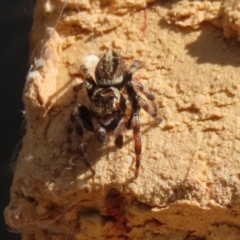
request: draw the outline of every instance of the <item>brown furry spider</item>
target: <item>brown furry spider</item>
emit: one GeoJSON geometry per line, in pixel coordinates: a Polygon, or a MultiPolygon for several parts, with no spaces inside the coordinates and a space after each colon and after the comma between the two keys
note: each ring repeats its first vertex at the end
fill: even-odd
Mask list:
{"type": "Polygon", "coordinates": [[[82,89],[86,90],[91,103],[90,109],[83,105],[78,104],[75,108],[71,115],[71,121],[74,129],[78,137],[78,152],[87,167],[95,174],[94,170],[89,163],[85,153],[85,149],[83,139],[84,133],[83,128],[95,133],[98,140],[104,144],[107,142],[107,133],[113,132],[115,136],[115,143],[118,148],[123,147],[123,136],[121,132],[124,126],[129,129],[133,129],[135,147],[136,161],[135,177],[138,177],[141,155],[141,139],[139,113],[141,107],[160,123],[161,119],[157,117],[157,110],[154,96],[149,90],[145,89],[141,83],[132,80],[132,74],[138,69],[143,67],[143,63],[139,61],[134,61],[130,68],[126,68],[125,63],[121,56],[111,49],[109,49],[102,57],[98,63],[95,72],[95,81],[83,64],[80,67],[82,75],[85,77],[86,81],[79,84],[74,87],[74,91],[77,92],[82,89]],[[126,121],[126,100],[120,91],[125,88],[127,92],[131,106],[131,114],[126,121]],[[141,97],[137,93],[136,91],[140,91],[153,103],[150,105],[141,97]]]}

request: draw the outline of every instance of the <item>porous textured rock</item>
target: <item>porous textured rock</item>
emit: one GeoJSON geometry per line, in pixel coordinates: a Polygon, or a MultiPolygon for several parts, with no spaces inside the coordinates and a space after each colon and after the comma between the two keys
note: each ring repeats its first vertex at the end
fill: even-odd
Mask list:
{"type": "MultiPolygon", "coordinates": [[[[55,239],[140,239],[239,239],[240,233],[240,74],[239,62],[240,50],[238,40],[225,38],[239,35],[238,1],[150,1],[138,0],[115,1],[37,0],[31,37],[32,54],[31,59],[31,67],[28,74],[23,97],[26,113],[26,133],[16,166],[13,184],[11,190],[11,200],[5,211],[5,218],[8,225],[22,234],[24,240],[55,239]],[[135,179],[135,157],[132,130],[124,130],[124,145],[122,149],[117,149],[111,136],[106,146],[102,146],[91,132],[85,132],[85,142],[89,161],[96,173],[94,177],[78,155],[69,150],[67,127],[69,123],[69,116],[76,104],[72,87],[83,80],[79,72],[79,66],[84,63],[93,74],[97,61],[110,47],[122,55],[128,66],[136,59],[144,61],[146,67],[134,73],[134,79],[153,91],[158,105],[158,112],[164,121],[157,126],[152,118],[142,110],[140,114],[143,150],[139,176],[135,179]]],[[[88,104],[86,92],[80,90],[76,103],[88,104]]]]}

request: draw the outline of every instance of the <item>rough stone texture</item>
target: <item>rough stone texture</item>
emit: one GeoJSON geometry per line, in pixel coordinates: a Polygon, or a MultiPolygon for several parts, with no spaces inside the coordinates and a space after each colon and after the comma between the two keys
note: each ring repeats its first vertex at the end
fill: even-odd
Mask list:
{"type": "MultiPolygon", "coordinates": [[[[240,233],[240,80],[239,58],[240,54],[239,43],[233,39],[229,40],[225,38],[239,34],[237,1],[160,1],[148,3],[142,0],[136,1],[49,1],[37,0],[34,24],[31,35],[32,54],[31,59],[32,66],[28,74],[23,97],[26,109],[27,129],[16,167],[11,193],[11,201],[5,211],[5,218],[8,225],[22,233],[24,240],[53,239],[153,239],[239,239],[240,233]],[[67,128],[70,113],[75,106],[72,87],[83,80],[78,72],[80,64],[85,63],[93,73],[98,58],[109,48],[113,48],[121,54],[129,66],[136,59],[144,60],[145,68],[134,73],[134,78],[150,88],[155,93],[159,111],[164,120],[159,126],[155,126],[153,119],[141,110],[143,154],[138,179],[134,178],[134,151],[132,131],[124,131],[124,147],[120,150],[115,147],[111,138],[106,146],[101,146],[93,134],[86,132],[85,139],[89,161],[97,173],[94,178],[78,156],[69,151],[67,128]]],[[[79,93],[78,103],[87,103],[85,91],[79,93]]]]}

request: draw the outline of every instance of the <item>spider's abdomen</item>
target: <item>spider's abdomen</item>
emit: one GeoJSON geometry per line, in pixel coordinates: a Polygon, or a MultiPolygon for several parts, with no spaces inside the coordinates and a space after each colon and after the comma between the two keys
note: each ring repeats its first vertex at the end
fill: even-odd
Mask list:
{"type": "Polygon", "coordinates": [[[106,53],[100,60],[96,68],[95,74],[97,83],[99,87],[103,88],[112,86],[117,88],[120,89],[122,88],[124,83],[124,79],[126,75],[126,67],[124,62],[120,55],[119,55],[111,49],[109,49],[106,53]]]}

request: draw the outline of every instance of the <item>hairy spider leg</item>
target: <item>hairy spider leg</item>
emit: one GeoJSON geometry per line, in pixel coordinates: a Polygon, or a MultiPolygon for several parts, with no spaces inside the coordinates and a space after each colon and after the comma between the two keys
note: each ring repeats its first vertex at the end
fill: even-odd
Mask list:
{"type": "Polygon", "coordinates": [[[131,66],[128,72],[128,74],[126,80],[126,87],[130,102],[131,103],[132,111],[131,115],[127,123],[127,128],[130,129],[132,128],[134,137],[135,150],[136,160],[135,158],[136,163],[135,174],[136,179],[138,176],[141,158],[141,150],[142,152],[141,140],[140,123],[139,116],[140,106],[138,102],[138,96],[135,90],[132,85],[127,83],[132,82],[132,75],[133,71],[132,70],[136,71],[138,68],[134,67],[136,62],[136,60],[131,66]]]}
{"type": "Polygon", "coordinates": [[[70,119],[73,125],[74,125],[74,129],[78,137],[77,140],[77,150],[79,155],[81,156],[84,163],[87,168],[91,171],[93,175],[95,175],[95,171],[89,163],[85,152],[86,152],[83,141],[84,134],[83,129],[82,123],[79,114],[79,107],[80,106],[76,107],[75,108],[71,115],[70,119]]]}
{"type": "MultiPolygon", "coordinates": [[[[100,125],[97,121],[91,121],[93,120],[93,116],[91,115],[90,111],[87,107],[79,105],[75,109],[72,114],[71,119],[75,124],[75,130],[78,136],[78,151],[79,155],[83,157],[83,160],[86,166],[90,169],[94,176],[95,172],[94,170],[91,166],[88,161],[85,153],[85,149],[83,141],[83,137],[84,133],[83,130],[83,126],[90,131],[96,132],[95,133],[97,137],[97,138],[100,142],[105,143],[106,141],[106,130],[102,127],[100,125]]],[[[73,90],[75,93],[75,98],[77,97],[77,93],[84,88],[87,92],[89,98],[92,99],[91,98],[94,93],[94,92],[98,87],[96,83],[86,67],[83,65],[80,66],[80,71],[83,76],[83,77],[87,80],[75,86],[74,86],[73,90]]]]}
{"type": "Polygon", "coordinates": [[[140,107],[138,103],[138,96],[133,86],[132,81],[132,74],[144,66],[143,62],[136,60],[135,60],[132,64],[127,71],[127,74],[125,82],[126,87],[130,102],[131,102],[132,112],[130,117],[127,122],[126,127],[129,129],[133,128],[132,127],[132,121],[133,113],[135,109],[138,109],[138,113],[140,111],[140,107]]]}
{"type": "MultiPolygon", "coordinates": [[[[91,99],[92,95],[93,97],[94,91],[98,88],[99,88],[98,86],[89,72],[85,65],[81,65],[80,67],[80,71],[83,76],[86,80],[86,81],[79,84],[75,86],[74,87],[73,89],[76,94],[77,94],[77,92],[83,89],[86,89],[89,98],[91,99]]],[[[94,128],[94,130],[98,140],[102,143],[105,144],[107,141],[107,136],[106,129],[100,126],[100,124],[96,121],[93,122],[94,128]]],[[[87,109],[86,106],[85,108],[87,109]]],[[[82,113],[81,115],[83,115],[82,113]]]]}
{"type": "Polygon", "coordinates": [[[131,95],[130,100],[132,107],[132,112],[127,124],[126,128],[131,129],[132,127],[133,133],[134,143],[136,159],[134,160],[136,161],[135,176],[137,179],[140,165],[142,149],[141,135],[140,128],[140,123],[139,116],[140,106],[138,102],[138,96],[136,92],[132,86],[128,85],[126,86],[128,94],[130,97],[131,95]]]}
{"type": "Polygon", "coordinates": [[[151,102],[151,105],[148,104],[142,97],[138,96],[138,101],[140,106],[149,114],[153,117],[154,117],[158,125],[162,120],[162,118],[157,117],[157,106],[155,101],[155,97],[153,93],[146,88],[140,83],[138,82],[132,81],[127,83],[132,86],[135,90],[142,92],[151,102]]]}
{"type": "Polygon", "coordinates": [[[104,127],[103,128],[100,124],[97,120],[98,119],[93,118],[92,121],[94,129],[95,134],[97,138],[102,144],[106,144],[107,142],[107,131],[104,127]]]}
{"type": "Polygon", "coordinates": [[[134,74],[133,73],[135,72],[139,69],[144,67],[144,63],[141,61],[135,60],[130,67],[129,66],[128,73],[134,74]]]}
{"type": "Polygon", "coordinates": [[[138,70],[138,69],[143,67],[143,63],[140,61],[134,61],[133,63],[128,70],[128,73],[126,79],[126,87],[131,104],[132,108],[132,112],[130,117],[127,123],[126,127],[130,129],[132,128],[133,130],[135,149],[136,158],[136,162],[135,177],[137,177],[138,176],[141,158],[141,153],[142,149],[141,140],[140,123],[139,114],[140,109],[142,108],[153,117],[156,119],[157,123],[159,123],[163,120],[161,118],[157,118],[157,109],[154,95],[146,88],[140,83],[133,81],[132,76],[133,73],[138,70]],[[138,95],[136,91],[140,91],[141,92],[150,100],[152,104],[150,105],[142,98],[138,95]]]}
{"type": "Polygon", "coordinates": [[[83,65],[80,66],[80,71],[83,76],[86,80],[86,81],[79,84],[75,86],[74,87],[73,89],[76,94],[77,94],[77,92],[83,89],[86,89],[89,97],[90,99],[93,94],[95,89],[98,88],[98,87],[96,83],[86,67],[83,65]]]}

